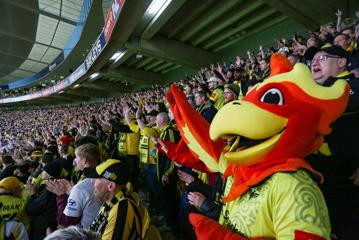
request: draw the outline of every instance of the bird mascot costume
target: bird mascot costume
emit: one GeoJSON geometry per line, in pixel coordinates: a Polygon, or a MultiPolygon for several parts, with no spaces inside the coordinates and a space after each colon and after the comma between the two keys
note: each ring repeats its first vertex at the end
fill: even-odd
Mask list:
{"type": "Polygon", "coordinates": [[[338,80],[332,86],[326,87],[316,84],[306,66],[300,63],[292,67],[286,58],[279,54],[274,54],[270,60],[271,76],[253,87],[242,100],[238,100],[228,103],[218,111],[211,124],[207,123],[189,104],[183,92],[173,84],[166,96],[182,136],[180,144],[165,143],[168,156],[179,164],[205,172],[222,172],[227,179],[219,223],[200,214],[191,213],[189,219],[195,230],[198,239],[219,239],[232,240],[255,239],[330,239],[330,222],[325,200],[316,183],[323,181],[321,174],[312,169],[304,157],[316,152],[323,142],[323,137],[331,132],[330,125],[343,113],[349,97],[349,86],[344,80],[338,80]],[[229,150],[225,150],[225,139],[236,139],[229,150]]]}

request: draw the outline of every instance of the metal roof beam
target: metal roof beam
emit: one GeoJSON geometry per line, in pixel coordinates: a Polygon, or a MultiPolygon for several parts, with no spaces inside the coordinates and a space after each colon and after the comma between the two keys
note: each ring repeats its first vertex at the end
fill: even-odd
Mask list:
{"type": "Polygon", "coordinates": [[[75,101],[88,101],[89,99],[89,97],[85,96],[75,95],[64,92],[65,93],[60,93],[51,95],[51,97],[62,99],[65,99],[75,101]]]}
{"type": "Polygon", "coordinates": [[[108,95],[108,92],[100,90],[90,89],[85,87],[81,87],[81,88],[72,89],[68,91],[65,92],[68,93],[72,95],[84,96],[89,97],[104,97],[108,95]]]}
{"type": "Polygon", "coordinates": [[[232,8],[240,2],[241,1],[235,0],[228,0],[224,5],[222,1],[217,1],[216,3],[213,7],[200,17],[195,20],[191,25],[191,28],[183,34],[182,35],[180,39],[181,42],[184,42],[188,40],[195,35],[195,34],[217,18],[232,8]]]}
{"type": "Polygon", "coordinates": [[[317,28],[321,24],[316,20],[317,16],[313,16],[309,14],[307,14],[300,8],[303,8],[302,4],[295,4],[295,6],[291,5],[288,0],[265,0],[264,2],[268,4],[270,6],[276,9],[280,12],[288,17],[303,25],[303,26],[313,30],[317,28]]]}
{"type": "Polygon", "coordinates": [[[180,65],[189,67],[193,69],[197,69],[203,66],[206,66],[216,61],[215,54],[178,42],[174,41],[158,36],[157,36],[150,40],[138,39],[133,39],[129,42],[125,44],[126,47],[135,51],[141,52],[145,55],[160,59],[180,65]]]}
{"type": "MultiPolygon", "coordinates": [[[[200,33],[196,34],[196,37],[192,42],[193,45],[196,46],[207,39],[212,38],[216,39],[217,37],[221,37],[222,33],[223,33],[222,30],[232,24],[238,23],[239,20],[245,16],[251,13],[264,4],[260,1],[252,1],[250,2],[245,3],[247,4],[243,4],[239,10],[238,9],[234,9],[229,13],[223,16],[219,19],[217,19],[218,24],[208,26],[201,31],[200,33]]],[[[272,11],[276,11],[273,8],[272,11]]]]}
{"type": "Polygon", "coordinates": [[[272,18],[269,22],[268,20],[265,24],[261,25],[257,28],[253,28],[253,30],[246,33],[246,35],[239,37],[227,42],[224,44],[220,44],[213,50],[216,52],[217,52],[228,47],[241,40],[247,38],[252,35],[262,31],[275,25],[278,24],[283,21],[288,19],[288,17],[284,15],[281,15],[281,16],[274,18],[272,18]]]}
{"type": "Polygon", "coordinates": [[[191,4],[185,4],[182,10],[184,10],[177,13],[175,19],[180,19],[180,21],[171,20],[170,24],[165,26],[164,28],[165,32],[168,32],[168,38],[172,38],[173,37],[177,34],[184,29],[187,29],[187,26],[201,15],[203,11],[204,11],[212,4],[214,0],[202,0],[200,1],[192,1],[191,4]],[[189,12],[192,14],[188,15],[188,13],[189,12]]]}
{"type": "Polygon", "coordinates": [[[255,24],[259,21],[266,18],[267,17],[274,14],[276,10],[272,8],[268,8],[261,11],[260,10],[260,14],[252,15],[248,16],[248,18],[242,20],[240,25],[236,28],[231,28],[223,30],[216,38],[210,39],[207,41],[203,43],[203,48],[206,49],[210,48],[215,45],[219,43],[244,30],[251,27],[251,26],[255,24]]]}
{"type": "Polygon", "coordinates": [[[113,92],[116,91],[116,92],[124,90],[124,89],[126,86],[125,85],[113,82],[110,82],[101,80],[101,81],[90,82],[86,82],[82,85],[87,88],[100,90],[109,92],[113,92]]]}
{"type": "Polygon", "coordinates": [[[130,82],[148,85],[156,84],[159,83],[164,82],[164,78],[161,74],[149,72],[141,70],[135,69],[137,68],[131,68],[122,66],[114,70],[107,70],[109,71],[103,73],[105,76],[116,77],[122,80],[130,82]]]}

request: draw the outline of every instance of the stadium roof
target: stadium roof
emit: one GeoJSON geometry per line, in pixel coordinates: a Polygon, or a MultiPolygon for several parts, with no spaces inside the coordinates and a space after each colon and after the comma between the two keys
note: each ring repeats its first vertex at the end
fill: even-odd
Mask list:
{"type": "MultiPolygon", "coordinates": [[[[134,91],[153,84],[166,82],[183,77],[186,72],[191,73],[202,67],[221,60],[225,60],[251,47],[261,44],[269,46],[274,44],[273,37],[288,36],[295,32],[318,28],[320,24],[335,20],[334,12],[340,7],[346,16],[359,7],[358,1],[350,0],[313,1],[307,0],[298,1],[284,0],[200,0],[125,0],[110,39],[100,54],[94,58],[85,73],[71,87],[50,96],[32,101],[37,104],[49,104],[61,102],[85,101],[93,97],[108,97],[114,92],[134,91]]],[[[22,1],[2,0],[8,10],[3,10],[2,18],[8,14],[7,27],[1,26],[0,37],[2,44],[0,64],[0,83],[16,80],[38,71],[43,65],[51,62],[59,51],[64,49],[64,44],[69,38],[79,18],[82,0],[56,0],[22,1]]],[[[92,36],[80,40],[76,46],[78,50],[69,61],[65,61],[56,71],[43,79],[40,83],[54,78],[54,74],[68,76],[84,61],[100,33],[112,1],[94,1],[92,8],[97,10],[89,13],[83,35],[92,36]]]]}

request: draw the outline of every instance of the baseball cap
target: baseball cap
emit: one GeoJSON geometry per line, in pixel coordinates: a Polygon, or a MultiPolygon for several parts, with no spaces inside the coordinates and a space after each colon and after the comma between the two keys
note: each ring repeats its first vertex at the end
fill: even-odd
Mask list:
{"type": "Polygon", "coordinates": [[[207,83],[214,82],[218,81],[218,78],[215,76],[211,76],[213,77],[210,77],[208,81],[207,82],[207,83]]]}
{"type": "Polygon", "coordinates": [[[31,155],[31,157],[42,157],[43,155],[41,151],[37,150],[35,151],[33,151],[31,155]]]}
{"type": "Polygon", "coordinates": [[[16,189],[25,187],[24,186],[24,184],[15,177],[11,176],[12,177],[7,177],[2,179],[0,182],[0,188],[4,189],[6,193],[13,193],[16,189]]]}
{"type": "Polygon", "coordinates": [[[65,135],[61,137],[60,140],[61,144],[68,145],[70,144],[71,140],[71,138],[69,136],[65,135]]]}
{"type": "Polygon", "coordinates": [[[350,58],[348,64],[348,70],[350,70],[350,71],[355,69],[359,69],[359,57],[354,57],[354,56],[350,58]]]}
{"type": "Polygon", "coordinates": [[[312,47],[308,48],[304,55],[305,58],[309,60],[312,60],[315,54],[320,51],[323,51],[327,53],[332,55],[337,56],[348,59],[350,55],[349,54],[348,52],[341,47],[339,46],[327,44],[320,48],[314,47],[312,47]]]}
{"type": "Polygon", "coordinates": [[[84,170],[84,174],[86,178],[104,178],[117,184],[125,184],[128,182],[129,178],[129,169],[126,163],[123,161],[118,160],[114,159],[109,159],[99,165],[95,168],[85,168],[84,170]]]}

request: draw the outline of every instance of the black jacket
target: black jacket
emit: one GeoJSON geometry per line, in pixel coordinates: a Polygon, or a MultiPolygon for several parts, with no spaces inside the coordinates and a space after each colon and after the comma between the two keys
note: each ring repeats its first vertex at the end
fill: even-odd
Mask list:
{"type": "Polygon", "coordinates": [[[56,200],[56,195],[47,190],[45,185],[42,185],[39,190],[38,194],[31,196],[25,209],[26,214],[32,217],[30,235],[30,239],[35,240],[43,240],[46,236],[46,230],[49,226],[52,229],[56,229],[57,225],[56,218],[57,211],[56,200]]]}
{"type": "Polygon", "coordinates": [[[12,165],[8,166],[5,168],[4,169],[0,174],[0,180],[2,180],[2,179],[7,177],[14,176],[14,171],[16,170],[17,166],[15,165],[12,165]]]}
{"type": "Polygon", "coordinates": [[[217,112],[217,110],[213,105],[211,102],[212,101],[207,101],[207,102],[202,105],[203,106],[197,107],[196,111],[200,113],[205,119],[207,122],[211,123],[214,117],[217,112]]]}

